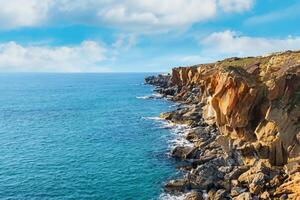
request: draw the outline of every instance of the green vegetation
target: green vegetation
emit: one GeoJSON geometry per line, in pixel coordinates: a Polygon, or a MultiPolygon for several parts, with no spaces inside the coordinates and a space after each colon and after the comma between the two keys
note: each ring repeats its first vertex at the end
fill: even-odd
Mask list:
{"type": "Polygon", "coordinates": [[[230,66],[235,67],[240,67],[244,68],[250,66],[254,64],[259,64],[259,65],[267,63],[269,61],[270,57],[248,57],[246,58],[234,58],[226,59],[222,61],[219,62],[219,66],[222,67],[226,67],[230,66]]]}

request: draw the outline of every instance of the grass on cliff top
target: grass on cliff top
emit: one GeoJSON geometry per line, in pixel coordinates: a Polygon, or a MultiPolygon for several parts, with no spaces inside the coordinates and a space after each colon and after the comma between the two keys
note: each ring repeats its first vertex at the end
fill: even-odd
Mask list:
{"type": "Polygon", "coordinates": [[[233,67],[240,67],[245,68],[252,65],[256,64],[260,64],[259,65],[267,63],[269,61],[270,57],[248,57],[244,58],[232,58],[226,59],[222,61],[221,61],[217,64],[221,67],[225,67],[225,68],[230,66],[233,67]]]}

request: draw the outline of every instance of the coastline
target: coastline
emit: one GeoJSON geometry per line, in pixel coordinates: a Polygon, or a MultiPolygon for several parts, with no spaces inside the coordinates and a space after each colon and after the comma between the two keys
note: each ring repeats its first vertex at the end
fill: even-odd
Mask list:
{"type": "MultiPolygon", "coordinates": [[[[172,111],[163,113],[158,117],[153,118],[152,120],[158,120],[164,122],[162,128],[166,128],[170,129],[170,133],[174,135],[174,139],[170,141],[169,156],[177,160],[177,164],[176,169],[180,171],[182,175],[177,179],[173,179],[165,183],[164,188],[165,193],[161,194],[160,199],[169,200],[183,200],[181,199],[189,200],[205,198],[210,198],[205,188],[200,189],[194,188],[186,182],[190,182],[189,178],[193,175],[193,169],[195,165],[202,166],[209,164],[214,166],[218,162],[225,156],[222,152],[221,147],[215,144],[211,146],[206,145],[214,140],[219,134],[215,125],[210,125],[204,122],[204,118],[202,116],[202,108],[194,105],[194,102],[187,103],[178,99],[174,100],[174,95],[168,92],[168,80],[160,81],[157,83],[150,83],[146,79],[146,84],[154,85],[155,89],[154,90],[157,94],[146,97],[138,97],[140,98],[147,99],[162,98],[173,102],[175,105],[172,111]],[[205,146],[205,149],[201,150],[199,149],[205,146]],[[201,155],[202,159],[196,159],[201,155]]],[[[224,192],[219,190],[219,197],[213,198],[216,199],[225,197],[224,192]]],[[[203,171],[203,175],[210,169],[206,167],[208,169],[203,171]]],[[[214,183],[207,183],[207,186],[214,183]]]]}
{"type": "Polygon", "coordinates": [[[155,90],[160,96],[178,104],[173,111],[162,113],[159,117],[174,124],[187,126],[187,130],[182,135],[189,143],[176,144],[169,154],[180,162],[176,168],[184,173],[181,177],[168,181],[164,186],[164,191],[168,194],[174,195],[186,200],[215,200],[232,199],[236,200],[277,199],[285,199],[298,200],[300,195],[300,161],[299,152],[300,148],[299,99],[300,79],[299,75],[300,63],[299,59],[300,53],[288,51],[283,53],[273,54],[266,57],[236,58],[231,58],[211,64],[206,64],[189,67],[183,67],[173,68],[172,74],[162,74],[145,78],[145,83],[155,86],[155,90]]]}

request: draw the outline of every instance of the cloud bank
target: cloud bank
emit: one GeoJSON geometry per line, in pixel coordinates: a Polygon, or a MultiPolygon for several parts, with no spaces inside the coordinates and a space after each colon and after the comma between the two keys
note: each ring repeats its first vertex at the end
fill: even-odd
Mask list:
{"type": "Polygon", "coordinates": [[[101,67],[101,62],[106,59],[105,55],[106,49],[99,44],[93,41],[84,41],[77,46],[68,47],[68,46],[53,47],[39,46],[23,46],[15,42],[11,42],[0,44],[0,71],[17,72],[87,72],[105,72],[110,71],[110,69],[101,67]]]}
{"type": "Polygon", "coordinates": [[[227,30],[223,32],[215,32],[200,41],[200,44],[203,48],[203,54],[210,55],[219,55],[223,57],[230,56],[253,56],[271,53],[274,52],[290,50],[300,50],[300,37],[292,37],[290,36],[286,38],[278,39],[258,37],[252,37],[241,35],[233,31],[227,30]]]}
{"type": "MultiPolygon", "coordinates": [[[[119,56],[119,51],[124,52],[128,51],[129,45],[135,42],[133,37],[119,37],[110,47],[105,47],[97,42],[88,40],[81,43],[75,46],[66,46],[52,47],[40,45],[36,46],[26,46],[13,42],[4,43],[0,44],[0,71],[13,72],[109,72],[114,71],[105,64],[113,64],[115,59],[119,56]]],[[[154,58],[154,62],[148,61],[154,65],[158,65],[163,57],[163,63],[168,64],[190,65],[214,61],[228,57],[239,56],[253,56],[262,55],[274,52],[290,50],[298,50],[300,46],[300,37],[273,38],[253,37],[246,36],[230,30],[222,32],[215,32],[200,40],[199,54],[170,56],[158,56],[154,58]]]]}
{"type": "Polygon", "coordinates": [[[200,22],[214,18],[219,11],[232,12],[239,12],[249,10],[252,6],[254,0],[162,0],[150,0],[146,1],[142,0],[53,0],[0,0],[0,17],[1,29],[12,29],[22,27],[29,27],[44,26],[54,24],[76,24],[97,25],[101,26],[105,25],[117,28],[142,31],[159,31],[188,26],[194,23],[200,22]]]}

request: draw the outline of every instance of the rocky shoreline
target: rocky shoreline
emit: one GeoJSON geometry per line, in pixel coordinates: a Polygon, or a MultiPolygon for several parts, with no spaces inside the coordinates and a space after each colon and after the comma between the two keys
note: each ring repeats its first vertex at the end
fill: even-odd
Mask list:
{"type": "Polygon", "coordinates": [[[214,63],[189,67],[174,68],[171,73],[144,78],[146,83],[156,86],[155,91],[167,98],[180,104],[174,111],[161,114],[161,118],[176,124],[185,124],[190,128],[185,137],[192,144],[176,146],[170,154],[178,160],[185,161],[185,165],[178,166],[178,170],[186,172],[181,178],[167,182],[165,186],[165,191],[171,194],[185,194],[185,200],[212,199],[245,199],[300,199],[300,97],[300,52],[293,52],[289,51],[264,57],[246,58],[232,58],[214,63]]]}

